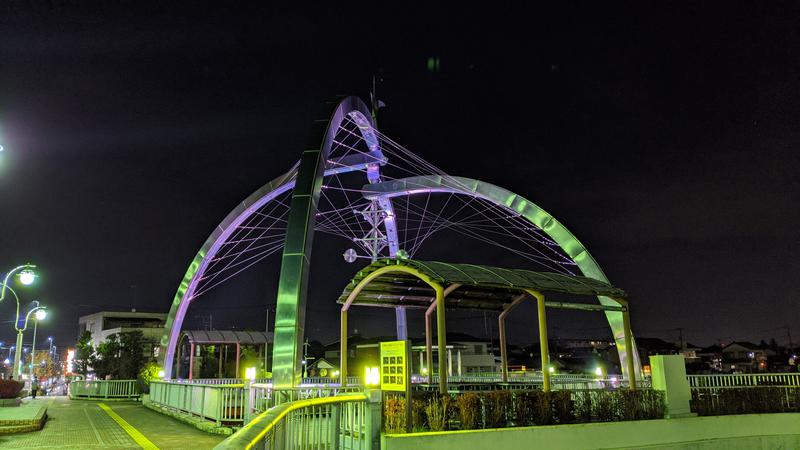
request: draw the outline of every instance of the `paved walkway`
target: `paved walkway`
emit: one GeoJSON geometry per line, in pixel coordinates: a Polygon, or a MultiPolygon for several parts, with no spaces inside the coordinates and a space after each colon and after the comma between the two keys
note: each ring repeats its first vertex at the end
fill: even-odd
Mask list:
{"type": "Polygon", "coordinates": [[[106,402],[70,400],[66,397],[43,397],[32,401],[48,404],[48,421],[41,431],[5,436],[0,436],[0,449],[73,449],[77,450],[112,449],[127,449],[196,450],[211,449],[225,437],[206,433],[186,424],[148,409],[136,402],[106,402]]]}

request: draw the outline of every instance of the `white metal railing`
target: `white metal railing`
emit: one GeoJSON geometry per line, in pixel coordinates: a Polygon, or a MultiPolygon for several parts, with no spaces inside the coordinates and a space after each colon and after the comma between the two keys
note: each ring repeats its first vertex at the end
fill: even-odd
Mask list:
{"type": "Polygon", "coordinates": [[[245,418],[245,390],[243,384],[207,384],[164,381],[152,381],[150,385],[150,392],[149,399],[151,403],[174,411],[199,417],[216,422],[218,426],[224,424],[239,425],[243,423],[245,418]]]}
{"type": "Polygon", "coordinates": [[[281,404],[293,401],[318,398],[330,397],[345,393],[362,392],[364,387],[356,386],[349,386],[345,387],[335,386],[318,386],[300,387],[288,389],[274,389],[271,384],[253,383],[249,388],[248,417],[253,417],[271,408],[281,404]]]}
{"type": "Polygon", "coordinates": [[[69,394],[70,398],[98,399],[121,398],[137,398],[141,396],[141,391],[138,380],[94,380],[92,381],[72,381],[69,385],[69,394]]]}
{"type": "MultiPolygon", "coordinates": [[[[247,380],[239,378],[203,378],[199,379],[195,379],[191,380],[185,379],[170,379],[169,381],[174,383],[191,384],[202,384],[219,385],[238,384],[242,384],[247,380]]],[[[272,379],[268,378],[259,378],[252,381],[259,383],[270,383],[272,379]]]]}
{"type": "MultiPolygon", "coordinates": [[[[593,389],[610,389],[622,387],[629,385],[627,379],[620,376],[611,376],[599,377],[583,374],[552,374],[551,379],[551,386],[555,389],[568,389],[572,390],[593,389]]],[[[502,382],[499,374],[471,375],[447,376],[447,382],[455,384],[466,384],[485,385],[484,388],[492,387],[502,382]]],[[[528,389],[532,386],[540,386],[544,383],[541,374],[520,377],[509,377],[508,384],[503,385],[503,389],[528,389]]],[[[650,377],[643,378],[637,378],[636,383],[638,387],[651,387],[650,377]]],[[[421,383],[427,383],[427,377],[412,377],[412,382],[421,383]]],[[[438,375],[434,375],[432,385],[437,384],[439,379],[438,375]]]]}
{"type": "Polygon", "coordinates": [[[333,449],[350,450],[371,450],[379,446],[378,441],[380,426],[380,396],[373,398],[363,393],[351,393],[338,396],[300,400],[282,404],[266,411],[217,446],[216,450],[227,450],[247,448],[278,450],[333,449]]]}
{"type": "Polygon", "coordinates": [[[773,374],[716,374],[686,375],[690,388],[709,388],[732,387],[771,386],[789,386],[800,387],[800,373],[777,373],[773,374]]]}

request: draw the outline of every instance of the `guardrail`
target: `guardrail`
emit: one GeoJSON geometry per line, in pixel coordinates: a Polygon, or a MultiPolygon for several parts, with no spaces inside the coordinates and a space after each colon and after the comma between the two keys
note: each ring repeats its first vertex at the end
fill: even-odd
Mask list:
{"type": "Polygon", "coordinates": [[[286,389],[274,389],[271,384],[253,383],[249,387],[248,417],[253,417],[273,407],[281,404],[299,400],[318,398],[330,397],[345,393],[363,392],[363,388],[359,386],[349,386],[345,387],[335,386],[301,387],[286,389]]]}
{"type": "Polygon", "coordinates": [[[380,424],[380,395],[373,396],[363,393],[351,393],[337,396],[300,400],[282,404],[266,411],[248,423],[241,429],[214,448],[218,450],[249,449],[327,449],[370,450],[378,448],[380,424]]]}
{"type": "Polygon", "coordinates": [[[151,403],[173,411],[191,415],[213,421],[218,425],[241,425],[245,419],[245,390],[243,384],[208,384],[162,381],[152,381],[150,385],[150,394],[149,399],[151,403]]]}
{"type": "Polygon", "coordinates": [[[92,381],[72,381],[69,385],[69,397],[73,399],[113,399],[111,398],[123,399],[128,398],[133,399],[141,397],[141,391],[138,380],[94,380],[92,381]]]}
{"type": "Polygon", "coordinates": [[[691,388],[733,387],[766,386],[800,386],[800,373],[774,373],[772,374],[715,374],[687,375],[687,379],[691,388]]]}

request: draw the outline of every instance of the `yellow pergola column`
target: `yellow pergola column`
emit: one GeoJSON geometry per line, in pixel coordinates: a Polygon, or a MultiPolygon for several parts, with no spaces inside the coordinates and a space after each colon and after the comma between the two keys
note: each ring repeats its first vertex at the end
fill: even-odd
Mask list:
{"type": "Polygon", "coordinates": [[[549,350],[547,329],[545,297],[540,292],[532,290],[526,290],[529,294],[536,298],[537,302],[537,306],[539,333],[542,371],[543,385],[543,391],[548,393],[551,389],[551,384],[549,368],[549,350]]]}
{"type": "Polygon", "coordinates": [[[438,355],[439,365],[439,388],[440,394],[447,394],[447,365],[444,363],[446,359],[446,330],[445,307],[444,303],[445,297],[444,291],[442,287],[438,285],[434,287],[436,294],[437,334],[438,355]]]}
{"type": "Polygon", "coordinates": [[[340,383],[343,388],[347,385],[347,360],[348,354],[347,350],[348,346],[348,332],[347,334],[348,326],[348,312],[346,309],[342,309],[340,315],[340,371],[339,369],[340,377],[340,383]]]}
{"type": "Polygon", "coordinates": [[[629,301],[622,299],[614,299],[624,308],[623,312],[623,327],[627,369],[629,376],[629,389],[634,390],[636,389],[636,376],[633,355],[633,344],[632,333],[630,323],[630,310],[629,301]]]}
{"type": "Polygon", "coordinates": [[[501,379],[503,383],[508,382],[508,368],[507,345],[506,339],[505,318],[511,310],[517,306],[525,297],[528,294],[523,294],[516,297],[509,306],[504,309],[500,314],[498,318],[501,359],[501,379]]]}
{"type": "Polygon", "coordinates": [[[428,378],[428,383],[432,385],[433,375],[433,368],[432,345],[432,327],[431,318],[433,311],[436,309],[437,303],[435,299],[426,311],[425,316],[425,323],[426,355],[427,374],[428,378]]]}

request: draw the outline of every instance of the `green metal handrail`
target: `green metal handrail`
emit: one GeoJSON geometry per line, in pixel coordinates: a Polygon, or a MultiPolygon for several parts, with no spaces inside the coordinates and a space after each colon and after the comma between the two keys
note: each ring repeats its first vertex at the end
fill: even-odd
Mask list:
{"type": "Polygon", "coordinates": [[[270,431],[274,430],[289,413],[305,408],[329,404],[338,404],[352,402],[366,401],[368,397],[363,393],[359,393],[328,397],[300,400],[278,405],[260,414],[238,431],[213,448],[217,450],[250,449],[257,445],[270,431]]]}

